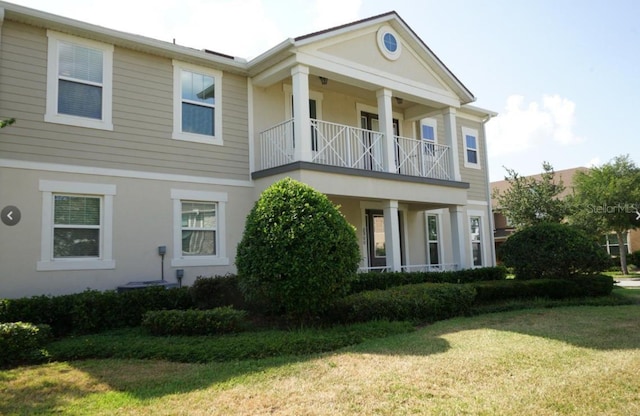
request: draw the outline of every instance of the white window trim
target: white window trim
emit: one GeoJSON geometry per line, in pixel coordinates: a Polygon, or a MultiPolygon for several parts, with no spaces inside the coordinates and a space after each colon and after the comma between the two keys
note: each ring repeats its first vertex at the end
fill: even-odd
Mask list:
{"type": "Polygon", "coordinates": [[[422,135],[422,126],[424,125],[432,127],[434,131],[434,143],[437,144],[438,142],[437,124],[437,120],[433,118],[425,118],[420,120],[418,136],[420,140],[424,140],[423,136],[422,135]]]}
{"type": "Polygon", "coordinates": [[[462,127],[462,136],[464,152],[464,166],[468,168],[481,169],[480,161],[481,161],[479,138],[478,134],[478,130],[462,127]],[[469,162],[468,157],[467,150],[471,148],[467,148],[466,137],[468,135],[475,137],[476,141],[476,149],[470,149],[475,151],[477,156],[477,163],[469,162]]]}
{"type": "Polygon", "coordinates": [[[217,70],[189,64],[173,60],[174,75],[173,88],[173,104],[174,108],[173,115],[173,131],[172,138],[176,140],[181,140],[193,142],[217,145],[223,145],[222,130],[222,72],[217,70]],[[184,132],[182,130],[182,104],[181,81],[181,74],[182,70],[210,76],[214,78],[215,93],[214,116],[214,136],[184,132]]]}
{"type": "Polygon", "coordinates": [[[226,255],[226,204],[228,201],[228,194],[223,192],[215,192],[199,191],[175,189],[171,189],[171,198],[173,202],[173,219],[174,223],[173,248],[173,255],[171,262],[171,267],[210,266],[225,266],[230,264],[229,258],[226,255]],[[210,256],[182,256],[182,201],[190,201],[213,202],[217,203],[216,221],[217,225],[216,240],[216,255],[210,256]]]}
{"type": "Polygon", "coordinates": [[[384,25],[377,32],[377,43],[379,50],[383,56],[389,60],[393,61],[397,60],[400,56],[402,51],[402,44],[401,39],[399,36],[390,26],[384,25]],[[393,51],[388,50],[384,42],[384,36],[387,34],[391,34],[396,39],[397,45],[397,50],[393,51]]]}
{"type": "Polygon", "coordinates": [[[57,32],[48,29],[47,33],[48,42],[47,84],[46,99],[46,108],[44,119],[47,122],[71,125],[81,127],[106,130],[113,130],[112,115],[113,60],[114,46],[57,32]],[[103,51],[102,108],[102,119],[98,120],[84,117],[58,113],[58,73],[59,67],[58,46],[61,41],[68,42],[103,51]]]}
{"type": "Polygon", "coordinates": [[[116,185],[105,184],[68,182],[40,180],[39,189],[42,193],[42,220],[41,243],[41,259],[37,262],[36,271],[70,270],[88,270],[115,269],[116,265],[112,255],[113,239],[113,200],[116,193],[116,185]],[[102,198],[100,249],[100,257],[87,259],[71,258],[53,258],[53,197],[54,193],[62,193],[84,195],[94,195],[102,198]]]}
{"type": "Polygon", "coordinates": [[[487,267],[491,264],[490,255],[488,222],[485,211],[468,210],[467,213],[467,223],[466,227],[468,235],[469,247],[469,263],[470,267],[475,268],[487,267]],[[470,233],[470,222],[472,217],[480,217],[480,234],[481,254],[482,264],[478,266],[473,265],[473,242],[470,233]]]}

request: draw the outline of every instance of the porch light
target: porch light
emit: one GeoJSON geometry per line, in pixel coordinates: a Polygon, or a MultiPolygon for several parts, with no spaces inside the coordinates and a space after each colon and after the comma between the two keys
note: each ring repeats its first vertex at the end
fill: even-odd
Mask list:
{"type": "Polygon", "coordinates": [[[404,104],[403,103],[403,98],[399,97],[395,97],[395,99],[398,105],[404,104]]]}
{"type": "Polygon", "coordinates": [[[320,81],[322,85],[327,85],[328,83],[328,78],[320,76],[319,77],[320,81]]]}

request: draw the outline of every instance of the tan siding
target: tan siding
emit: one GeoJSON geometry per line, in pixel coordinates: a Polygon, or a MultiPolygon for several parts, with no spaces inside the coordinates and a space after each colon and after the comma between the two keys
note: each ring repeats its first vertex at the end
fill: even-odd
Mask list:
{"type": "Polygon", "coordinates": [[[225,73],[222,80],[223,147],[171,139],[173,124],[173,68],[171,60],[131,50],[115,47],[113,65],[113,132],[44,122],[46,94],[47,39],[45,30],[8,21],[3,25],[0,55],[0,117],[16,117],[18,123],[3,132],[0,150],[2,157],[31,161],[178,174],[244,180],[249,179],[248,156],[248,112],[246,78],[225,73]]]}
{"type": "Polygon", "coordinates": [[[485,138],[483,134],[482,127],[480,123],[467,120],[459,117],[457,121],[458,145],[458,153],[461,177],[462,181],[470,183],[470,187],[468,191],[468,199],[473,200],[487,201],[489,198],[487,191],[488,180],[487,177],[487,162],[485,148],[485,138]],[[478,131],[478,142],[481,169],[466,168],[464,165],[464,155],[465,149],[464,138],[462,134],[462,127],[470,128],[478,131]]]}

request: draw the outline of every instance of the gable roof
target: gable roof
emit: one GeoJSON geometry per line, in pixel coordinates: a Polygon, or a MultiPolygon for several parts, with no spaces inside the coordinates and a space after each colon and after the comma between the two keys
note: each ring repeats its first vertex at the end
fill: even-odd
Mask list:
{"type": "Polygon", "coordinates": [[[288,39],[249,62],[251,68],[262,68],[264,63],[282,60],[297,48],[302,46],[362,28],[385,23],[389,25],[401,35],[410,45],[431,67],[446,84],[460,99],[461,104],[466,104],[476,101],[475,97],[471,92],[449,69],[395,11],[385,13],[330,28],[288,39]],[[279,54],[281,58],[277,59],[279,54]]]}
{"type": "Polygon", "coordinates": [[[288,39],[279,44],[250,61],[209,50],[200,50],[143,36],[120,31],[104,27],[22,6],[0,1],[0,25],[3,19],[12,20],[73,35],[79,36],[157,55],[184,60],[203,65],[213,64],[221,69],[247,76],[251,76],[293,55],[296,49],[307,44],[362,28],[384,23],[392,27],[430,67],[434,71],[459,99],[462,105],[475,101],[475,97],[471,92],[447,67],[395,11],[388,12],[342,25],[288,39]]]}

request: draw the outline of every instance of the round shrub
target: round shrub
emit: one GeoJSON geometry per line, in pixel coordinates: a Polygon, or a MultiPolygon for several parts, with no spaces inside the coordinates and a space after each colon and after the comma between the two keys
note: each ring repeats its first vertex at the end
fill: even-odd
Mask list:
{"type": "Polygon", "coordinates": [[[510,236],[502,246],[500,254],[505,266],[513,268],[516,279],[567,278],[598,273],[606,269],[608,256],[604,249],[580,230],[565,224],[553,223],[542,223],[522,229],[510,236]]]}
{"type": "Polygon", "coordinates": [[[332,202],[323,194],[300,182],[287,178],[275,183],[265,190],[248,215],[242,240],[238,245],[236,261],[240,289],[249,303],[267,313],[283,313],[299,317],[306,317],[323,312],[336,299],[345,295],[356,272],[360,258],[359,249],[354,227],[350,225],[332,202]]]}
{"type": "Polygon", "coordinates": [[[42,361],[47,358],[47,353],[43,349],[44,345],[51,339],[51,328],[47,325],[36,325],[26,322],[10,322],[8,323],[0,323],[0,352],[0,368],[26,363],[37,363],[42,361]]]}

